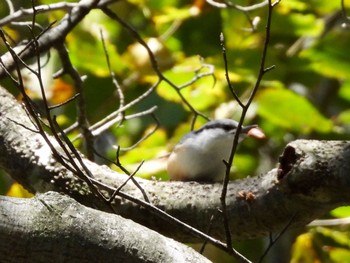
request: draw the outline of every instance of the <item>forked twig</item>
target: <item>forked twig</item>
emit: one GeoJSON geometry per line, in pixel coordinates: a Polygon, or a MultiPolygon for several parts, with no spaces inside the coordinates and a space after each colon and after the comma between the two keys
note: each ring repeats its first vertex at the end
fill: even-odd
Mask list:
{"type": "Polygon", "coordinates": [[[109,203],[111,203],[127,183],[128,181],[132,180],[136,187],[138,187],[142,194],[146,202],[150,203],[150,201],[145,191],[144,190],[138,183],[134,178],[134,177],[141,167],[143,165],[144,161],[141,162],[137,167],[133,173],[131,173],[120,163],[119,158],[119,154],[120,148],[118,148],[116,154],[116,161],[113,161],[107,158],[99,153],[95,150],[94,153],[101,158],[106,161],[114,164],[121,169],[124,173],[128,175],[128,178],[114,191],[113,192],[111,196],[107,199],[109,203]]]}
{"type": "Polygon", "coordinates": [[[107,16],[121,24],[124,28],[128,30],[131,35],[145,48],[149,56],[152,67],[159,79],[159,81],[164,81],[169,85],[175,90],[177,94],[185,104],[194,114],[199,115],[208,120],[210,119],[205,115],[194,108],[183,95],[180,90],[179,87],[166,77],[164,75],[161,71],[156,58],[152,51],[148,46],[147,44],[136,30],[130,25],[122,19],[114,12],[110,9],[106,7],[105,7],[101,9],[107,16]]]}
{"type": "Polygon", "coordinates": [[[287,230],[291,225],[293,221],[295,218],[296,214],[294,214],[289,221],[284,227],[278,234],[275,238],[273,238],[271,232],[269,237],[270,239],[270,241],[268,246],[264,252],[261,256],[258,262],[259,263],[261,263],[264,259],[265,257],[272,247],[279,239],[287,230]]]}
{"type": "MultiPolygon", "coordinates": [[[[225,232],[226,232],[226,240],[227,248],[232,248],[232,243],[230,227],[227,209],[226,204],[227,188],[229,181],[230,168],[231,168],[233,161],[238,145],[238,141],[239,137],[246,114],[251,104],[260,85],[260,83],[264,75],[270,70],[274,68],[274,65],[266,68],[265,63],[266,65],[267,50],[269,45],[272,14],[272,9],[279,1],[272,3],[272,0],[268,0],[268,11],[266,27],[265,32],[265,37],[262,54],[260,61],[260,66],[256,82],[251,92],[248,100],[245,104],[238,101],[242,109],[242,111],[238,126],[232,143],[232,147],[229,159],[224,161],[226,167],[226,171],[223,183],[222,191],[220,199],[221,201],[225,232]]],[[[231,92],[235,98],[237,97],[231,86],[229,77],[227,77],[229,87],[231,92]]],[[[226,52],[223,48],[224,60],[226,59],[226,52]]],[[[227,68],[227,63],[224,64],[227,68]]]]}
{"type": "Polygon", "coordinates": [[[55,46],[61,60],[63,69],[63,73],[68,74],[72,79],[74,81],[76,90],[79,95],[77,98],[77,118],[78,126],[84,139],[86,150],[86,152],[88,159],[93,160],[94,156],[93,152],[94,138],[89,128],[89,124],[87,115],[86,104],[85,93],[83,85],[83,81],[80,75],[71,62],[66,48],[63,43],[62,43],[55,46]]]}

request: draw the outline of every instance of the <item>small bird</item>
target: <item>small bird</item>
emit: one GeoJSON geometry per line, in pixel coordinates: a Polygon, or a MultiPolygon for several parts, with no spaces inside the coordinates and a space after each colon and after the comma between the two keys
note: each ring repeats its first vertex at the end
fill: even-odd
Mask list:
{"type": "MultiPolygon", "coordinates": [[[[195,181],[210,182],[219,181],[224,178],[226,167],[224,160],[228,161],[232,146],[234,137],[238,126],[238,122],[228,119],[223,119],[221,120],[214,120],[207,123],[199,129],[190,132],[185,135],[175,147],[173,151],[170,155],[167,164],[167,170],[171,180],[182,181],[195,181]]],[[[239,137],[239,143],[248,136],[260,139],[265,138],[265,134],[259,129],[257,125],[252,125],[248,126],[242,126],[239,137]]]]}

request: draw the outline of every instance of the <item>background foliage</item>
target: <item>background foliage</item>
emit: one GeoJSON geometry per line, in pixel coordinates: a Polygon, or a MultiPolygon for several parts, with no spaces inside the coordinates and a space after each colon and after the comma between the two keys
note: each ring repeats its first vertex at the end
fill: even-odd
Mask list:
{"type": "MultiPolygon", "coordinates": [[[[349,25],[342,15],[339,1],[313,0],[308,1],[282,0],[274,10],[267,64],[277,66],[265,76],[246,118],[246,123],[258,123],[269,138],[262,142],[247,140],[241,145],[235,158],[232,179],[259,174],[274,167],[282,148],[290,141],[299,138],[349,140],[350,122],[350,36],[349,25]]],[[[194,108],[212,119],[225,118],[239,119],[241,109],[232,96],[227,86],[219,36],[223,31],[228,56],[230,77],[233,87],[243,101],[247,99],[257,77],[263,46],[267,11],[265,7],[245,13],[234,9],[218,9],[200,0],[190,1],[156,0],[117,1],[111,8],[141,35],[154,52],[164,75],[179,86],[191,81],[198,74],[205,75],[180,91],[194,108]],[[254,31],[251,23],[261,19],[254,31]]],[[[80,73],[86,76],[84,86],[90,123],[94,123],[119,107],[119,99],[111,78],[102,41],[103,36],[113,71],[122,88],[127,102],[143,94],[157,79],[145,50],[127,30],[98,10],[94,10],[69,35],[66,43],[71,60],[80,73]]],[[[136,113],[155,105],[159,108],[154,112],[161,125],[151,136],[129,151],[121,151],[120,161],[132,171],[142,160],[146,161],[138,175],[147,178],[156,177],[167,181],[164,156],[184,134],[190,130],[194,115],[171,86],[163,81],[149,96],[128,110],[127,114],[136,113]]],[[[349,262],[350,244],[348,227],[338,226],[330,228],[322,227],[309,228],[293,239],[292,262],[349,262]]],[[[115,160],[115,151],[112,147],[112,143],[124,148],[132,146],[156,126],[155,122],[148,116],[127,120],[120,126],[115,125],[98,137],[96,145],[97,150],[115,160]]],[[[52,80],[51,75],[60,67],[56,53],[51,51],[44,68],[45,84],[52,105],[63,102],[75,93],[71,79],[63,78],[52,80]]],[[[67,127],[75,121],[75,105],[68,104],[57,112],[61,126],[67,127]]],[[[6,25],[2,28],[10,35],[15,43],[29,37],[29,32],[22,27],[6,25]]],[[[4,175],[0,175],[0,190],[2,194],[11,192],[15,195],[25,195],[4,175]]],[[[39,23],[44,26],[62,18],[65,11],[55,11],[37,16],[39,23]]],[[[33,97],[40,99],[35,83],[28,77],[27,88],[33,97]]],[[[331,217],[350,217],[348,208],[329,213],[331,217]]],[[[248,254],[252,253],[252,242],[245,242],[239,245],[248,254]]],[[[0,18],[7,16],[9,11],[5,3],[0,3],[0,18]]],[[[15,6],[30,8],[30,1],[14,1],[15,6]]],[[[194,126],[198,127],[206,122],[206,118],[198,117],[194,126]]],[[[259,240],[253,246],[262,250],[265,241],[259,240]]],[[[253,4],[255,1],[235,1],[241,5],[253,4]]],[[[47,4],[59,1],[41,0],[36,4],[47,4]]],[[[1,84],[11,89],[9,80],[2,80],[1,84]]],[[[5,46],[0,46],[0,53],[6,52],[5,46]]],[[[345,7],[350,8],[350,1],[345,1],[345,7]]],[[[69,135],[72,139],[77,135],[77,131],[69,135]]],[[[76,146],[81,146],[81,142],[75,141],[76,146]]],[[[230,262],[229,258],[219,262],[230,262]]]]}

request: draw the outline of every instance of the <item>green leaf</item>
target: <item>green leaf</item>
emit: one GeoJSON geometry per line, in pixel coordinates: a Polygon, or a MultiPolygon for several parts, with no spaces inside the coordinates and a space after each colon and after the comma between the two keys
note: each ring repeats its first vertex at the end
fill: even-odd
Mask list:
{"type": "Polygon", "coordinates": [[[156,23],[160,23],[162,24],[172,22],[176,20],[182,19],[183,20],[189,18],[194,15],[191,13],[191,9],[187,6],[186,7],[181,9],[173,7],[174,6],[168,6],[163,9],[163,11],[164,13],[160,15],[156,15],[154,18],[154,22],[156,23]]]}
{"type": "Polygon", "coordinates": [[[335,217],[342,218],[349,217],[350,215],[350,206],[341,206],[343,207],[339,207],[331,211],[330,214],[335,217]]]}
{"type": "Polygon", "coordinates": [[[350,43],[348,36],[344,34],[342,35],[335,33],[327,36],[327,38],[323,39],[321,43],[312,48],[304,50],[300,55],[301,57],[309,59],[311,62],[310,67],[316,72],[323,75],[334,78],[347,79],[350,77],[350,53],[348,52],[350,43]]]}
{"type": "Polygon", "coordinates": [[[236,154],[234,158],[234,162],[232,170],[232,179],[244,178],[248,175],[253,175],[254,172],[257,165],[257,160],[254,155],[253,157],[251,154],[236,154]]]}
{"type": "Polygon", "coordinates": [[[340,123],[346,124],[350,124],[350,109],[346,110],[345,110],[340,113],[337,117],[337,121],[340,123]]]}
{"type": "Polygon", "coordinates": [[[298,36],[302,36],[306,35],[310,37],[311,36],[315,36],[319,35],[323,28],[322,20],[317,19],[316,15],[310,14],[290,13],[287,15],[283,12],[278,14],[274,20],[276,24],[283,25],[283,27],[273,27],[272,29],[275,35],[277,32],[281,36],[289,37],[292,35],[298,36]],[[288,28],[288,30],[285,29],[288,28]]]}
{"type": "Polygon", "coordinates": [[[258,106],[258,114],[274,124],[296,132],[301,132],[306,134],[315,131],[322,133],[326,133],[332,131],[332,122],[321,115],[313,105],[305,98],[289,90],[272,88],[268,88],[259,92],[257,98],[258,106]]]}
{"type": "Polygon", "coordinates": [[[70,53],[69,53],[72,64],[80,70],[83,70],[99,77],[105,77],[110,75],[107,64],[106,54],[102,43],[101,34],[103,35],[112,70],[119,73],[125,70],[126,64],[119,54],[116,46],[112,42],[114,34],[118,32],[118,28],[116,28],[115,23],[107,20],[106,16],[95,10],[93,10],[83,21],[67,38],[67,43],[70,53]],[[111,30],[114,33],[110,33],[111,30]]]}
{"type": "Polygon", "coordinates": [[[349,103],[350,101],[350,80],[347,80],[343,82],[339,91],[339,96],[344,99],[348,101],[349,103]]]}
{"type": "Polygon", "coordinates": [[[323,243],[327,243],[332,246],[341,246],[349,248],[349,237],[348,232],[342,231],[338,231],[330,228],[324,227],[317,227],[312,230],[316,235],[314,237],[321,240],[322,238],[323,243]]]}
{"type": "Polygon", "coordinates": [[[290,0],[288,1],[283,1],[278,5],[277,6],[277,10],[284,13],[289,12],[287,13],[291,12],[291,10],[305,11],[307,9],[307,5],[304,1],[294,0],[290,0]]]}
{"type": "Polygon", "coordinates": [[[330,257],[332,261],[332,262],[339,263],[350,262],[350,251],[349,249],[339,248],[332,248],[330,252],[330,257]]]}

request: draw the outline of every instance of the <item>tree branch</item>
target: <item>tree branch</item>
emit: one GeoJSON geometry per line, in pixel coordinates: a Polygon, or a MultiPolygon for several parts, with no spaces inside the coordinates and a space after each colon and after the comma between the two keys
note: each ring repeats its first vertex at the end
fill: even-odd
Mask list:
{"type": "MultiPolygon", "coordinates": [[[[230,182],[227,191],[227,207],[233,239],[244,239],[264,236],[272,232],[278,232],[290,222],[290,217],[295,217],[290,227],[300,227],[321,216],[330,210],[341,205],[349,204],[350,196],[350,141],[312,141],[298,140],[287,145],[279,161],[279,167],[260,176],[230,182]]],[[[54,160],[49,148],[40,135],[25,127],[34,128],[21,106],[5,89],[0,88],[0,165],[20,183],[33,192],[42,192],[53,190],[66,193],[85,205],[101,209],[106,209],[104,202],[94,196],[86,185],[54,160]]],[[[212,215],[216,216],[211,223],[211,236],[224,240],[225,236],[221,215],[219,216],[221,184],[202,184],[194,182],[164,182],[136,179],[147,194],[151,204],[194,227],[205,232],[209,225],[212,215]]],[[[174,238],[188,242],[198,241],[198,237],[194,237],[183,230],[181,226],[172,224],[170,220],[165,223],[165,218],[155,214],[136,203],[128,201],[118,195],[112,204],[117,213],[174,238]]],[[[100,182],[99,189],[109,195],[126,180],[127,176],[113,171],[108,168],[83,159],[96,180],[100,182]]],[[[141,192],[133,183],[129,183],[121,189],[121,194],[127,194],[135,199],[144,200],[141,192]]]]}
{"type": "Polygon", "coordinates": [[[139,262],[211,262],[187,246],[165,237],[140,225],[116,215],[102,212],[83,206],[67,196],[53,192],[49,192],[30,199],[20,199],[0,196],[1,207],[0,214],[0,249],[2,262],[53,262],[53,257],[55,262],[139,262]]]}

